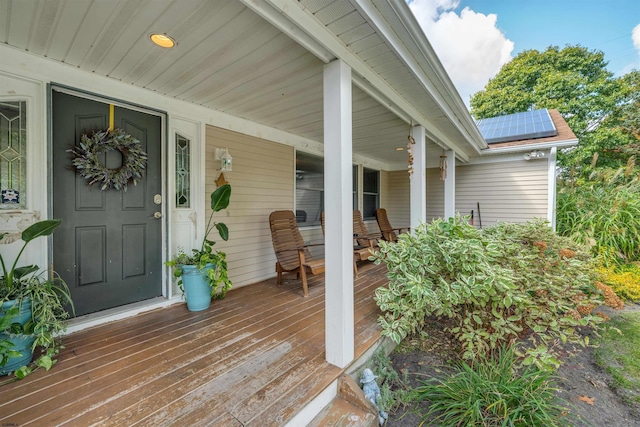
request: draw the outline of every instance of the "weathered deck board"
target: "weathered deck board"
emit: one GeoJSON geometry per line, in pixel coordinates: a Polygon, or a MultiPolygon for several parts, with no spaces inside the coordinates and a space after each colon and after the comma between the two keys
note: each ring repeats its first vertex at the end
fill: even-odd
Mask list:
{"type": "MultiPolygon", "coordinates": [[[[276,287],[274,279],[231,291],[224,301],[214,301],[210,309],[193,314],[181,304],[81,331],[64,338],[65,348],[60,355],[58,364],[50,372],[38,371],[24,380],[0,387],[0,422],[26,426],[70,425],[247,425],[282,425],[337,378],[343,371],[324,361],[324,286],[322,277],[314,276],[309,279],[309,297],[303,298],[300,282],[291,275],[281,287],[276,287]]],[[[386,283],[385,268],[366,263],[360,267],[354,296],[356,357],[367,350],[380,336],[376,322],[379,312],[372,298],[376,288],[386,283]]]]}

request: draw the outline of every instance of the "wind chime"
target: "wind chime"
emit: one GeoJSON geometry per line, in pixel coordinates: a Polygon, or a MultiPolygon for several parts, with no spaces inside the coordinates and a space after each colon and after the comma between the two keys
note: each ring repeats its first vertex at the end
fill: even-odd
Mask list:
{"type": "Polygon", "coordinates": [[[413,127],[411,121],[410,125],[408,139],[409,143],[407,145],[407,151],[409,156],[408,163],[408,171],[409,175],[412,175],[414,171],[413,166],[414,157],[413,156],[413,147],[416,143],[416,142],[412,135],[412,131],[413,127]]]}
{"type": "Polygon", "coordinates": [[[439,165],[440,175],[440,180],[443,181],[446,179],[447,175],[447,166],[448,168],[447,156],[443,153],[440,157],[439,165]]]}

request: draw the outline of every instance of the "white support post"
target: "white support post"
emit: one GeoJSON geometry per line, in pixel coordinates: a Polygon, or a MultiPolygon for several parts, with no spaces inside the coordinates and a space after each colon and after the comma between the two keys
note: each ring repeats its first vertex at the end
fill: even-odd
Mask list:
{"type": "Polygon", "coordinates": [[[342,368],[346,367],[354,358],[354,285],[353,262],[352,181],[352,92],[351,69],[344,61],[336,60],[324,66],[324,117],[325,235],[325,345],[327,362],[342,368]]]}
{"type": "Polygon", "coordinates": [[[412,145],[413,167],[413,172],[410,177],[410,226],[412,230],[422,223],[426,222],[426,142],[425,138],[426,134],[424,126],[416,126],[412,128],[412,136],[416,143],[412,145]]]}
{"type": "Polygon", "coordinates": [[[553,147],[550,151],[548,158],[548,203],[547,218],[553,230],[556,231],[556,204],[557,196],[556,173],[557,148],[553,147]]]}
{"type": "Polygon", "coordinates": [[[456,163],[455,152],[452,150],[447,150],[445,153],[447,164],[447,171],[444,183],[444,218],[447,219],[455,216],[455,177],[456,163]]]}

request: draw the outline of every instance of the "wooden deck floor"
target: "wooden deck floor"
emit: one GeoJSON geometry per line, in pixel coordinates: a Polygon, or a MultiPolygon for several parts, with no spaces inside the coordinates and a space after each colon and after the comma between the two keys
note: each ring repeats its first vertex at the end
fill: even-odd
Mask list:
{"type": "MultiPolygon", "coordinates": [[[[207,311],[191,313],[183,303],[67,335],[63,342],[65,347],[56,366],[49,372],[39,371],[23,380],[0,387],[0,426],[102,425],[195,426],[273,426],[285,424],[300,408],[328,386],[343,372],[324,361],[324,284],[320,277],[310,279],[310,296],[303,299],[300,281],[287,279],[281,288],[276,287],[274,279],[230,291],[225,301],[214,301],[207,311]]],[[[366,263],[361,266],[355,292],[355,328],[356,358],[376,342],[380,336],[376,321],[379,311],[372,298],[375,289],[387,282],[384,267],[366,263]]]]}

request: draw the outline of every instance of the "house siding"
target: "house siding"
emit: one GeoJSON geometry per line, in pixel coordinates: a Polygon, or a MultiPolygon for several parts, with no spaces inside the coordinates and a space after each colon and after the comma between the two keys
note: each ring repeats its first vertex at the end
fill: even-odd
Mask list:
{"type": "MultiPolygon", "coordinates": [[[[294,202],[294,182],[293,178],[294,158],[294,148],[281,144],[227,130],[212,126],[206,126],[206,170],[205,199],[210,200],[209,196],[217,187],[215,182],[219,175],[219,160],[215,160],[215,148],[228,148],[233,160],[233,171],[224,174],[232,189],[232,194],[229,208],[215,214],[214,219],[219,222],[224,222],[229,228],[229,241],[225,242],[211,235],[217,242],[215,248],[227,253],[230,277],[235,288],[275,276],[275,256],[273,250],[268,220],[269,214],[276,210],[292,210],[294,202]]],[[[207,204],[205,213],[208,220],[211,210],[207,204]]]]}
{"type": "Polygon", "coordinates": [[[455,207],[457,211],[464,215],[469,215],[473,209],[475,217],[474,225],[479,226],[478,209],[479,202],[482,224],[484,226],[494,225],[497,221],[519,223],[523,223],[536,217],[547,218],[548,202],[548,162],[539,160],[535,161],[520,161],[476,164],[456,166],[456,194],[455,207]]]}
{"type": "Polygon", "coordinates": [[[443,217],[444,213],[444,182],[440,180],[440,172],[438,168],[428,168],[426,172],[427,186],[426,184],[427,198],[427,204],[426,209],[427,219],[427,223],[429,223],[434,219],[443,217]]]}
{"type": "Polygon", "coordinates": [[[410,176],[406,170],[390,171],[386,173],[388,182],[385,203],[380,206],[386,209],[390,222],[393,227],[408,227],[410,223],[410,176]]]}
{"type": "MultiPolygon", "coordinates": [[[[525,160],[467,165],[456,165],[455,210],[463,215],[470,215],[473,209],[475,217],[474,225],[479,226],[477,207],[479,202],[483,226],[495,224],[497,221],[523,223],[536,217],[547,218],[548,202],[548,161],[523,161],[525,160]]],[[[410,202],[409,196],[410,184],[406,171],[394,171],[385,173],[387,178],[386,195],[383,206],[387,209],[392,225],[400,227],[409,223],[410,214],[409,210],[410,202]]],[[[427,223],[444,215],[444,183],[440,180],[438,168],[428,168],[426,173],[427,179],[427,223]]]]}

